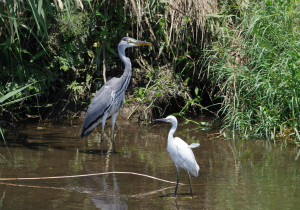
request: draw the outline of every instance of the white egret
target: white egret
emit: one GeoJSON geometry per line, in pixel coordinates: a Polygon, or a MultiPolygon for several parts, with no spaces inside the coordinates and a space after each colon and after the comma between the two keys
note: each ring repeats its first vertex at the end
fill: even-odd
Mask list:
{"type": "Polygon", "coordinates": [[[192,149],[193,148],[199,147],[201,145],[198,143],[193,143],[189,145],[184,141],[178,137],[173,137],[174,134],[177,128],[178,121],[177,121],[176,117],[175,117],[171,115],[165,118],[159,119],[154,120],[157,121],[161,121],[165,122],[172,123],[172,126],[168,135],[168,139],[167,150],[169,153],[176,167],[177,171],[177,182],[174,194],[175,198],[180,178],[179,177],[179,166],[187,171],[188,175],[190,190],[191,197],[193,197],[192,189],[190,179],[191,179],[190,174],[190,173],[196,177],[198,176],[198,173],[200,168],[195,159],[192,149]]]}

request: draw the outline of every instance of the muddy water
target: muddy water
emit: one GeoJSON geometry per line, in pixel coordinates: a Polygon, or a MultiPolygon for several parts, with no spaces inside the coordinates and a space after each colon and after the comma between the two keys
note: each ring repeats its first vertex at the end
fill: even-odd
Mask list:
{"type": "MultiPolygon", "coordinates": [[[[213,129],[204,131],[192,130],[194,125],[180,125],[175,136],[179,136],[189,143],[198,142],[202,145],[193,151],[200,167],[199,177],[192,177],[194,196],[193,200],[188,196],[189,190],[188,185],[179,186],[177,199],[169,198],[174,190],[175,185],[141,176],[130,174],[114,174],[84,177],[57,179],[35,180],[0,181],[0,209],[298,209],[300,204],[300,170],[299,149],[292,146],[286,146],[266,141],[251,140],[245,141],[210,139],[211,134],[218,132],[213,129]]],[[[171,181],[176,181],[176,171],[172,161],[166,150],[168,132],[171,125],[161,123],[155,126],[141,127],[134,123],[119,120],[119,125],[116,134],[116,147],[118,154],[100,154],[99,136],[95,131],[88,137],[83,139],[79,138],[81,126],[81,121],[62,124],[47,124],[45,130],[38,130],[36,124],[28,125],[21,129],[18,136],[8,135],[7,140],[10,152],[13,158],[12,164],[0,157],[0,178],[35,177],[47,177],[77,175],[116,171],[121,172],[132,172],[144,174],[171,181]]],[[[10,160],[7,150],[1,140],[0,154],[10,160]]],[[[188,183],[187,175],[184,170],[180,170],[181,179],[182,183],[188,183]]],[[[105,140],[104,150],[111,148],[110,140],[105,140]]],[[[106,131],[109,137],[110,129],[108,125],[106,131]]]]}

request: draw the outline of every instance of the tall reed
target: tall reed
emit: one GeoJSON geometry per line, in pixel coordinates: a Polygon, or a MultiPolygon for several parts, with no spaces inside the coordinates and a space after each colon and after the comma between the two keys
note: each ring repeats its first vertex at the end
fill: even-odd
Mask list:
{"type": "Polygon", "coordinates": [[[300,71],[299,65],[300,59],[300,45],[299,38],[300,10],[298,1],[273,1],[265,0],[263,1],[254,1],[239,8],[240,12],[236,15],[230,16],[231,8],[222,10],[223,15],[220,19],[221,27],[217,36],[219,41],[211,45],[207,52],[207,62],[208,76],[213,80],[213,84],[218,97],[222,98],[222,107],[220,113],[224,114],[224,129],[239,130],[246,137],[250,135],[272,139],[279,137],[288,137],[288,135],[293,135],[299,140],[300,111],[299,107],[300,99],[300,79],[299,81],[300,71]]]}

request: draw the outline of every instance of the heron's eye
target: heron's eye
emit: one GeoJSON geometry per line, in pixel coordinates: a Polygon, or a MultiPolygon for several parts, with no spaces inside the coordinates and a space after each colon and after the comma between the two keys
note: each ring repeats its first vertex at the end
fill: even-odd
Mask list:
{"type": "Polygon", "coordinates": [[[133,41],[131,40],[127,40],[128,43],[133,43],[133,41]]]}

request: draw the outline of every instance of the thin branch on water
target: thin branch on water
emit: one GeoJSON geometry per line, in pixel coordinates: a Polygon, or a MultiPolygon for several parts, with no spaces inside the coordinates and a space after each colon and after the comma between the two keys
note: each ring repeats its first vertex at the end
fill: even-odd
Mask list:
{"type": "Polygon", "coordinates": [[[0,182],[0,185],[5,185],[19,187],[25,187],[32,188],[45,189],[49,189],[64,190],[68,190],[67,188],[61,187],[54,187],[42,186],[26,185],[20,184],[8,183],[4,182],[0,182]]]}
{"type": "MultiPolygon", "coordinates": [[[[39,180],[52,179],[56,179],[73,178],[83,177],[96,176],[112,174],[128,174],[142,176],[156,180],[168,183],[175,184],[177,183],[175,182],[174,182],[158,178],[148,175],[132,172],[103,172],[103,173],[85,174],[79,175],[63,176],[45,177],[40,177],[22,178],[0,178],[0,181],[9,181],[26,180],[39,180]]],[[[186,184],[180,183],[178,184],[183,185],[185,185],[186,184]]]]}

